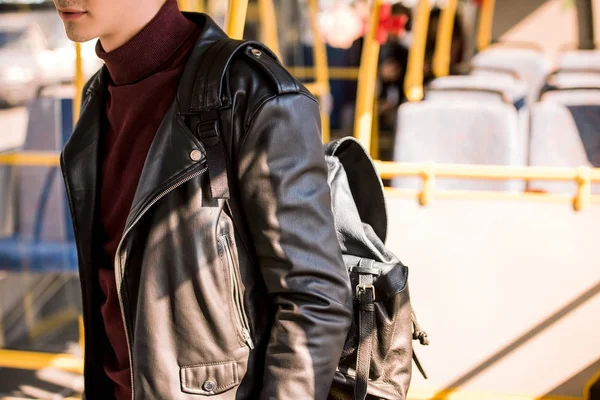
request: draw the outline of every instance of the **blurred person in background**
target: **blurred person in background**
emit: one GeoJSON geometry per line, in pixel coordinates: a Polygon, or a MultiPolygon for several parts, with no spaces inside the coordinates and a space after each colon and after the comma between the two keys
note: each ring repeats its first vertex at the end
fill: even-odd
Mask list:
{"type": "MultiPolygon", "coordinates": [[[[435,78],[433,70],[433,59],[435,51],[437,35],[442,11],[438,7],[431,10],[426,43],[424,70],[424,84],[426,84],[435,78]]],[[[451,69],[450,74],[455,74],[454,67],[458,65],[463,61],[463,57],[465,45],[465,36],[462,21],[458,12],[455,15],[450,54],[450,65],[451,69]]]]}
{"type": "Polygon", "coordinates": [[[227,35],[205,14],[180,14],[176,0],[54,0],[70,40],[82,42],[99,36],[95,51],[106,65],[85,85],[81,116],[60,157],[75,232],[82,289],[85,341],[84,375],[86,399],[187,399],[200,395],[231,399],[326,399],[351,322],[352,299],[348,278],[334,228],[326,166],[321,143],[319,108],[316,100],[276,63],[251,59],[270,56],[261,52],[238,53],[230,63],[228,81],[233,108],[218,112],[221,137],[230,165],[229,187],[235,187],[227,204],[211,195],[216,178],[201,169],[207,157],[200,138],[187,128],[179,109],[180,101],[194,87],[198,65],[215,61],[205,51],[227,35]],[[278,76],[280,87],[274,85],[269,76],[278,76]],[[234,214],[231,203],[242,209],[234,214]],[[279,87],[298,89],[285,92],[279,87]]]}
{"type": "Polygon", "coordinates": [[[393,34],[389,34],[387,42],[381,46],[380,52],[379,73],[379,79],[380,85],[378,93],[378,104],[379,126],[380,130],[385,131],[395,132],[396,116],[398,106],[406,100],[403,87],[407,69],[409,49],[410,45],[408,41],[410,35],[409,31],[411,26],[411,10],[400,3],[397,3],[392,6],[392,15],[398,16],[402,15],[407,17],[407,23],[405,27],[405,32],[401,35],[393,34]]]}

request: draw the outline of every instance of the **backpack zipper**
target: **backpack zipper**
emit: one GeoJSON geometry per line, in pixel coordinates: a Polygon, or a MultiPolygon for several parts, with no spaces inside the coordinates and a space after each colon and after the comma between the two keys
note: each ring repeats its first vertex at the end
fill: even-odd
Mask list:
{"type": "Polygon", "coordinates": [[[115,276],[117,291],[121,312],[126,338],[129,358],[130,374],[132,393],[132,400],[134,400],[134,391],[132,355],[128,325],[125,316],[125,309],[121,291],[120,289],[122,281],[121,264],[119,255],[121,246],[124,240],[127,235],[149,209],[157,202],[166,195],[185,183],[201,175],[209,169],[205,166],[203,169],[183,178],[156,196],[139,214],[125,230],[118,245],[114,262],[115,270],[115,276]]]}
{"type": "Polygon", "coordinates": [[[254,344],[251,337],[249,323],[246,312],[241,287],[241,281],[238,269],[235,264],[230,241],[228,236],[224,236],[222,239],[228,263],[231,286],[231,294],[233,298],[234,307],[239,321],[241,325],[241,333],[245,342],[250,349],[254,349],[254,344]]]}

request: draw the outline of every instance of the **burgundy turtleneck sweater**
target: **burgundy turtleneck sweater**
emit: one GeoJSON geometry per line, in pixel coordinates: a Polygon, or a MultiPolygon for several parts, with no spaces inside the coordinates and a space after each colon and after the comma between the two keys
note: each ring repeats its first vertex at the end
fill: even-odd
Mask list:
{"type": "Polygon", "coordinates": [[[103,232],[102,249],[103,257],[98,266],[98,277],[103,296],[100,310],[103,318],[107,341],[104,353],[104,368],[107,375],[114,384],[114,393],[117,400],[131,400],[131,385],[128,348],[121,315],[114,275],[113,262],[148,151],[161,121],[174,100],[179,80],[188,56],[200,33],[200,28],[182,15],[175,0],[167,0],[155,17],[135,36],[122,46],[108,53],[104,51],[99,40],[95,52],[106,64],[110,77],[106,107],[107,123],[103,138],[103,153],[102,157],[99,219],[103,232]]]}

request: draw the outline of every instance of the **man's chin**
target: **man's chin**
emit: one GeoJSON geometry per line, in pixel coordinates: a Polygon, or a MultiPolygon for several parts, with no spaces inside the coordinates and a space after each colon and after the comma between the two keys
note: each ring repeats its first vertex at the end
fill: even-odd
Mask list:
{"type": "Polygon", "coordinates": [[[69,24],[70,23],[65,23],[65,29],[66,35],[70,41],[81,43],[89,41],[97,37],[97,35],[94,35],[88,32],[82,32],[69,24]]]}

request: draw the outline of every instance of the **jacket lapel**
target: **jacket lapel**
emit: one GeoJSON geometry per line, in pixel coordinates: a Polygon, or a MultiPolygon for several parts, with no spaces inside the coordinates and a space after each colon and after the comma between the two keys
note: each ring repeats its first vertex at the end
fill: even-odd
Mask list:
{"type": "Polygon", "coordinates": [[[92,81],[86,95],[86,100],[77,123],[71,136],[65,145],[61,155],[61,161],[63,173],[72,210],[72,216],[79,240],[86,257],[90,257],[91,251],[90,244],[92,240],[94,219],[98,190],[100,138],[105,112],[106,72],[103,68],[92,81]]]}
{"type": "Polygon", "coordinates": [[[214,21],[204,14],[184,13],[187,18],[203,28],[189,57],[181,77],[176,98],[163,119],[147,155],[126,225],[127,228],[150,201],[175,183],[189,171],[205,161],[205,154],[204,147],[194,133],[187,128],[184,117],[181,113],[185,113],[190,102],[193,87],[203,56],[207,49],[217,41],[227,36],[214,21]],[[180,110],[181,105],[186,109],[180,110]]]}
{"type": "Polygon", "coordinates": [[[204,163],[205,157],[204,148],[198,139],[188,130],[182,117],[178,112],[177,104],[173,103],[167,112],[157,132],[147,155],[128,217],[126,227],[130,225],[144,208],[155,197],[175,184],[190,171],[194,171],[204,163]]]}

